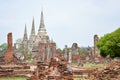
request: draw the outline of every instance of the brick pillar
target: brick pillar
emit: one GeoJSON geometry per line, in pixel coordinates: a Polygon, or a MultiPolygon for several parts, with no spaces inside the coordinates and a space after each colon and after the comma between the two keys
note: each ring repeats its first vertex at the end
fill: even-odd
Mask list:
{"type": "Polygon", "coordinates": [[[14,58],[13,54],[12,41],[12,33],[8,33],[7,37],[8,43],[8,47],[6,51],[4,56],[6,57],[4,57],[5,63],[8,63],[6,64],[13,62],[13,56],[14,58]]]}
{"type": "Polygon", "coordinates": [[[98,35],[94,35],[94,56],[98,56],[99,54],[97,46],[97,43],[99,39],[98,35]]]}

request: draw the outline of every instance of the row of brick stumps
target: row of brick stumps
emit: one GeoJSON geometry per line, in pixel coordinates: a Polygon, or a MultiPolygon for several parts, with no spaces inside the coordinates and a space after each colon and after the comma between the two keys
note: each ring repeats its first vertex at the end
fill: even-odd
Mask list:
{"type": "Polygon", "coordinates": [[[48,63],[42,62],[38,62],[37,64],[37,68],[33,75],[34,76],[30,76],[32,77],[28,80],[35,80],[36,79],[37,80],[73,80],[73,73],[68,71],[67,67],[67,63],[61,60],[57,61],[56,59],[52,58],[51,57],[51,61],[48,63]],[[34,79],[32,78],[36,78],[34,79]]]}

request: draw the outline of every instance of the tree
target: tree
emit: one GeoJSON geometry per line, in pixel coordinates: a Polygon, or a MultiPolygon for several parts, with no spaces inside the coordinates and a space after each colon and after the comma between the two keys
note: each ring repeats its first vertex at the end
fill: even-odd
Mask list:
{"type": "Polygon", "coordinates": [[[7,48],[7,43],[4,43],[0,45],[0,55],[3,55],[5,52],[7,48]]]}
{"type": "Polygon", "coordinates": [[[86,52],[85,54],[85,48],[83,47],[80,48],[79,46],[78,50],[79,54],[83,57],[85,57],[86,52]]]}
{"type": "Polygon", "coordinates": [[[100,51],[100,55],[104,57],[108,56],[108,54],[111,58],[120,57],[120,28],[119,28],[113,32],[106,34],[102,37],[100,38],[97,44],[97,48],[98,47],[100,51]]]}
{"type": "Polygon", "coordinates": [[[24,50],[23,53],[24,51],[24,55],[25,61],[29,56],[29,50],[26,48],[22,50],[24,50]]]}
{"type": "Polygon", "coordinates": [[[58,47],[57,52],[62,53],[63,53],[63,50],[59,48],[58,47]]]}
{"type": "Polygon", "coordinates": [[[20,38],[16,40],[16,47],[18,51],[22,51],[23,50],[22,39],[21,40],[20,38]]]}

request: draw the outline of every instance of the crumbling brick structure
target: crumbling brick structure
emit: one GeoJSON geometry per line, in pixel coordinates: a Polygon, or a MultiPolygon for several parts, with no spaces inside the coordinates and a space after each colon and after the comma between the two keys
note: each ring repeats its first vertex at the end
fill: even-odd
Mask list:
{"type": "Polygon", "coordinates": [[[4,60],[6,64],[17,62],[19,61],[15,55],[14,52],[12,45],[12,33],[8,33],[7,37],[8,47],[4,55],[4,60]]]}
{"type": "Polygon", "coordinates": [[[50,62],[51,58],[54,58],[55,57],[56,49],[56,44],[54,43],[41,43],[39,44],[40,46],[38,55],[42,57],[39,58],[41,58],[43,62],[50,62]]]}
{"type": "Polygon", "coordinates": [[[8,42],[8,47],[5,53],[4,58],[5,63],[11,63],[13,60],[13,56],[14,58],[13,54],[12,41],[12,33],[8,33],[7,37],[8,39],[7,38],[8,42]]]}

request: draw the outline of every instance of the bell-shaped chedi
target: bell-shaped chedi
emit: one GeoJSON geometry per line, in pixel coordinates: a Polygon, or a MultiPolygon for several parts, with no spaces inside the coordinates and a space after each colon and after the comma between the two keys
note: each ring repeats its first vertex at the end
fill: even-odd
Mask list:
{"type": "Polygon", "coordinates": [[[6,64],[11,63],[12,63],[14,58],[14,54],[12,44],[12,33],[8,33],[7,38],[8,43],[8,47],[4,55],[4,59],[5,63],[8,63],[6,64]]]}

